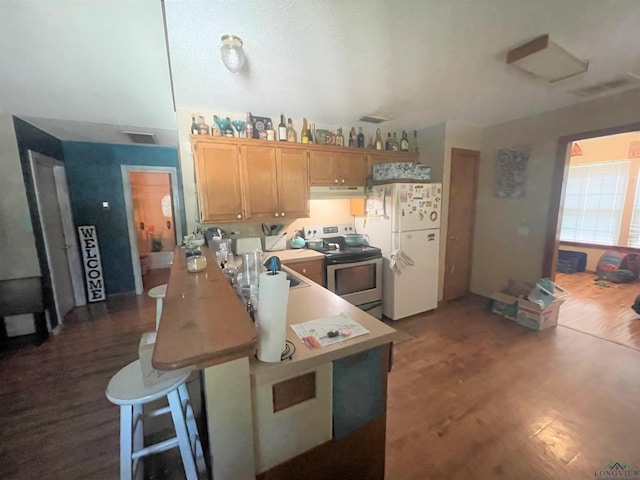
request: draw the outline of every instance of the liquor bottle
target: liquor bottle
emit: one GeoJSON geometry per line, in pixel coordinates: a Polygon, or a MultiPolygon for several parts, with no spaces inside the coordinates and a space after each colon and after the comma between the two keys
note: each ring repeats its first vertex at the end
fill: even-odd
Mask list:
{"type": "Polygon", "coordinates": [[[409,143],[406,131],[403,130],[402,134],[402,138],[400,142],[400,150],[405,152],[409,151],[409,143]]]}
{"type": "Polygon", "coordinates": [[[376,128],[376,133],[375,146],[376,150],[384,150],[384,143],[381,136],[381,132],[379,128],[377,130],[376,128]]]}
{"type": "Polygon", "coordinates": [[[249,111],[247,114],[246,123],[246,127],[245,134],[246,138],[254,138],[254,129],[253,124],[251,120],[251,115],[249,111]]]}
{"type": "Polygon", "coordinates": [[[374,144],[372,135],[370,135],[369,138],[369,142],[366,148],[369,149],[375,149],[375,145],[374,144]]]}
{"type": "Polygon", "coordinates": [[[280,124],[278,126],[278,140],[281,141],[287,141],[287,127],[285,123],[285,119],[284,114],[281,114],[280,124]]]}
{"type": "Polygon", "coordinates": [[[384,149],[388,151],[392,150],[392,143],[391,132],[388,132],[388,135],[385,141],[385,144],[384,149]]]}
{"type": "Polygon", "coordinates": [[[290,142],[297,142],[297,134],[292,124],[292,119],[288,117],[287,136],[287,141],[290,142]]]}
{"type": "Polygon", "coordinates": [[[336,146],[340,146],[340,147],[344,146],[344,138],[342,132],[342,128],[338,128],[337,130],[336,141],[336,146]]]}
{"type": "Polygon", "coordinates": [[[349,147],[356,147],[357,145],[357,138],[354,127],[351,127],[350,133],[349,136],[349,147]]]}
{"type": "Polygon", "coordinates": [[[191,134],[196,135],[198,134],[198,126],[195,120],[195,114],[193,114],[191,115],[192,119],[191,130],[191,134]]]}
{"type": "Polygon", "coordinates": [[[393,132],[393,137],[391,141],[391,150],[394,151],[398,151],[400,150],[399,145],[397,138],[396,132],[393,132]]]}
{"type": "Polygon", "coordinates": [[[417,136],[417,130],[414,130],[414,147],[413,151],[416,153],[419,153],[419,150],[417,136]]]}
{"type": "Polygon", "coordinates": [[[301,143],[306,144],[310,143],[309,142],[309,131],[306,118],[303,118],[303,124],[301,132],[301,143]]]}
{"type": "Polygon", "coordinates": [[[267,122],[266,131],[266,139],[270,141],[274,141],[275,139],[275,132],[273,129],[271,121],[269,121],[267,122]]]}
{"type": "Polygon", "coordinates": [[[362,127],[359,127],[359,131],[357,137],[357,147],[360,148],[364,148],[365,146],[365,137],[362,131],[362,127]]]}
{"type": "Polygon", "coordinates": [[[309,133],[308,138],[309,136],[309,143],[313,144],[316,143],[316,130],[315,123],[311,124],[309,133]]]}
{"type": "Polygon", "coordinates": [[[204,118],[204,116],[199,116],[198,119],[199,119],[198,128],[198,134],[207,135],[211,134],[210,133],[209,126],[205,123],[204,118]]]}

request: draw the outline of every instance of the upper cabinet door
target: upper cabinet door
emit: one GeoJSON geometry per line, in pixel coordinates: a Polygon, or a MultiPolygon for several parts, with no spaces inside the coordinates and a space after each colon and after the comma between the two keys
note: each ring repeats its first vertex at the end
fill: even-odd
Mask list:
{"type": "Polygon", "coordinates": [[[336,171],[337,153],[330,151],[309,150],[309,162],[310,184],[316,186],[338,185],[339,181],[336,175],[336,171]]]}
{"type": "Polygon", "coordinates": [[[278,216],[278,189],[276,159],[276,147],[267,145],[241,145],[241,151],[243,182],[243,187],[247,218],[269,220],[278,216]]]}
{"type": "Polygon", "coordinates": [[[309,170],[307,160],[307,150],[303,148],[277,148],[278,184],[278,193],[279,217],[292,218],[302,218],[309,217],[309,170]]]}
{"type": "Polygon", "coordinates": [[[339,155],[337,165],[337,177],[340,185],[349,186],[360,186],[365,184],[365,154],[357,152],[341,152],[339,155]]]}
{"type": "Polygon", "coordinates": [[[200,221],[205,223],[243,220],[243,211],[241,187],[240,165],[238,159],[238,144],[224,143],[194,142],[193,147],[195,158],[195,164],[196,186],[200,212],[200,221]]]}

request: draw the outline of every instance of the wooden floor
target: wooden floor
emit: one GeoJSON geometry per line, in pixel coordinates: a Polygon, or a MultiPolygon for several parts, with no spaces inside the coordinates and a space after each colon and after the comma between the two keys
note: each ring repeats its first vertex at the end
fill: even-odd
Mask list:
{"type": "MultiPolygon", "coordinates": [[[[488,312],[486,299],[473,297],[442,306],[434,312],[393,323],[411,337],[395,346],[393,370],[390,375],[387,446],[387,479],[594,479],[593,471],[614,460],[640,465],[640,416],[640,352],[564,327],[536,333],[488,312]]],[[[110,377],[121,367],[135,359],[140,333],[154,329],[154,301],[145,296],[121,295],[104,303],[76,309],[67,318],[64,330],[42,346],[0,353],[0,470],[2,479],[118,479],[118,408],[106,401],[104,389],[110,377]]],[[[181,478],[179,470],[150,470],[150,478],[181,478]]]]}
{"type": "Polygon", "coordinates": [[[640,350],[640,316],[630,308],[636,298],[640,293],[640,282],[625,284],[605,282],[606,287],[597,285],[594,281],[596,277],[594,273],[584,272],[569,274],[557,274],[556,283],[569,291],[570,295],[567,300],[560,308],[559,324],[585,333],[640,350]]]}

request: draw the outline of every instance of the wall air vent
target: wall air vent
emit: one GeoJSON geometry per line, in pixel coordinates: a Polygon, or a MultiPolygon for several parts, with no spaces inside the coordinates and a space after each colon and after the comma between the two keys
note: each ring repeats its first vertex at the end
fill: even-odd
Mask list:
{"type": "Polygon", "coordinates": [[[367,115],[363,116],[358,120],[361,121],[376,124],[382,123],[389,120],[389,119],[386,118],[367,115]]]}
{"type": "Polygon", "coordinates": [[[640,78],[634,81],[634,77],[629,73],[629,77],[619,77],[612,80],[590,86],[567,91],[579,97],[589,97],[606,93],[613,93],[614,90],[617,90],[627,86],[633,83],[637,83],[640,78]]]}
{"type": "Polygon", "coordinates": [[[158,144],[157,140],[154,134],[150,133],[139,132],[123,131],[129,138],[132,143],[139,144],[158,144]]]}

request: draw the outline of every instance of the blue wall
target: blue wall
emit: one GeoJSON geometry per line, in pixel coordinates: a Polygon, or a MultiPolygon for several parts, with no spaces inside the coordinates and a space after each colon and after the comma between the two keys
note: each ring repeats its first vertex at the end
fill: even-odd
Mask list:
{"type": "MultiPolygon", "coordinates": [[[[121,165],[162,166],[178,168],[180,204],[184,205],[181,177],[177,149],[166,147],[106,144],[82,142],[62,142],[66,172],[74,221],[76,225],[95,225],[98,236],[106,291],[107,295],[134,291],[135,287],[128,234],[121,170],[121,165]],[[109,202],[110,209],[105,211],[102,207],[103,200],[109,202]]],[[[186,231],[185,212],[175,212],[176,220],[181,222],[183,231],[186,231]]]]}

